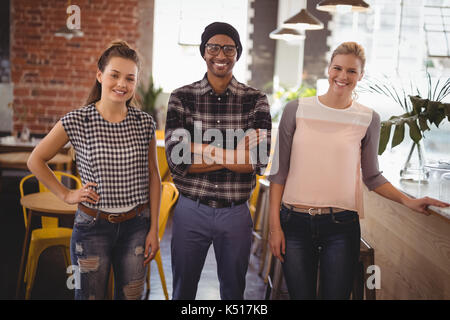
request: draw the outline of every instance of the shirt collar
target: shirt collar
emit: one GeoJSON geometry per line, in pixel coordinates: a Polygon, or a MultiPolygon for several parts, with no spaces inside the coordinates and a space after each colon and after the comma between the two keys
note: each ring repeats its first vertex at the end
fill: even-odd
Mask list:
{"type": "MultiPolygon", "coordinates": [[[[210,84],[207,78],[207,74],[206,72],[203,78],[200,82],[200,95],[204,95],[205,94],[212,91],[213,93],[213,89],[210,84]]],[[[232,78],[228,85],[226,90],[225,91],[225,92],[229,91],[233,94],[237,94],[238,90],[239,83],[235,78],[233,75],[232,78]]]]}

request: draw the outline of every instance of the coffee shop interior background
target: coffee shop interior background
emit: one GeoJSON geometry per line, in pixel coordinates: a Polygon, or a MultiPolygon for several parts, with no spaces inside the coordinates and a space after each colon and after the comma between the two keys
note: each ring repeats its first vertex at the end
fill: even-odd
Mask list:
{"type": "MultiPolygon", "coordinates": [[[[301,85],[316,89],[319,95],[327,90],[327,67],[332,50],[342,41],[357,41],[366,48],[366,76],[401,84],[406,93],[414,86],[425,92],[428,84],[427,73],[433,83],[450,77],[450,1],[443,0],[365,0],[371,6],[368,12],[339,11],[330,13],[316,9],[321,0],[127,0],[76,0],[1,0],[0,5],[0,137],[25,137],[24,132],[30,132],[30,139],[43,137],[64,114],[83,105],[94,82],[97,57],[112,40],[122,38],[138,49],[142,57],[141,80],[146,87],[151,76],[156,86],[163,89],[156,102],[158,128],[163,128],[168,98],[171,91],[180,86],[201,79],[206,71],[205,64],[199,53],[198,47],[204,26],[213,21],[226,21],[238,28],[243,44],[243,54],[233,70],[236,79],[264,91],[268,96],[273,114],[279,112],[285,102],[276,94],[284,90],[296,91],[301,85]],[[320,22],[321,30],[300,30],[298,36],[283,40],[272,39],[269,35],[304,8],[320,22]],[[70,4],[80,8],[80,23],[78,32],[61,33],[74,11],[66,11],[70,4]]],[[[450,299],[449,250],[450,246],[448,222],[438,217],[416,218],[408,214],[394,215],[403,210],[366,192],[367,218],[362,224],[363,235],[375,249],[375,258],[382,268],[384,282],[377,298],[445,298],[450,299]],[[413,242],[420,236],[426,238],[420,243],[413,242]],[[403,225],[401,232],[392,226],[403,225]],[[386,242],[388,238],[394,244],[391,248],[386,242]]],[[[0,230],[0,252],[15,261],[0,259],[0,283],[9,283],[18,262],[23,234],[23,221],[19,205],[18,182],[28,171],[1,170],[2,202],[0,230]]],[[[446,120],[437,128],[433,126],[424,139],[427,160],[450,160],[450,123],[446,120]]],[[[403,112],[402,108],[387,97],[361,92],[358,100],[376,110],[384,121],[403,112]]],[[[390,163],[393,153],[403,162],[410,144],[404,143],[394,148],[388,146],[379,163],[390,163]]],[[[3,287],[3,298],[12,294],[3,287]]],[[[273,127],[276,134],[278,123],[274,120],[273,127]]]]}

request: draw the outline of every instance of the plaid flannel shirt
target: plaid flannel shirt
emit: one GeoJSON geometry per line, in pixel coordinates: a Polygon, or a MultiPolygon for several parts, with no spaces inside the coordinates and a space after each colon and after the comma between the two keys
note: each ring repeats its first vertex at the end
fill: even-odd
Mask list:
{"type": "Polygon", "coordinates": [[[267,140],[264,144],[264,158],[268,159],[270,151],[271,115],[266,94],[239,82],[233,77],[225,91],[219,95],[214,92],[205,75],[204,79],[174,90],[169,99],[165,131],[165,143],[167,160],[175,185],[182,194],[195,199],[234,202],[241,202],[249,199],[251,193],[256,183],[256,174],[263,174],[268,161],[261,161],[260,151],[256,152],[258,158],[254,160],[254,171],[249,173],[238,173],[225,169],[204,173],[187,173],[193,160],[193,154],[183,154],[185,161],[180,163],[172,158],[172,151],[181,141],[172,138],[174,131],[181,128],[189,132],[190,137],[194,142],[194,130],[197,130],[197,136],[202,136],[202,143],[212,144],[204,135],[205,131],[209,129],[219,130],[224,138],[222,147],[215,139],[212,143],[219,147],[225,148],[231,146],[235,149],[238,142],[236,138],[231,135],[227,135],[227,131],[241,129],[245,132],[250,129],[267,129],[267,140]]]}

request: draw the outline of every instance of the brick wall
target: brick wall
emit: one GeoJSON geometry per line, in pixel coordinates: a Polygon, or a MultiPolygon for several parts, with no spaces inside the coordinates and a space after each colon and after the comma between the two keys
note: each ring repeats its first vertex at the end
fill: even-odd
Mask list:
{"type": "Polygon", "coordinates": [[[99,56],[111,40],[122,38],[135,47],[139,36],[139,3],[143,0],[75,0],[70,2],[79,6],[81,10],[81,28],[84,33],[84,37],[68,39],[54,36],[54,32],[66,24],[67,15],[66,10],[67,0],[16,0],[11,2],[11,45],[10,50],[11,78],[14,88],[13,109],[14,107],[13,130],[20,131],[25,124],[35,134],[46,134],[65,113],[84,104],[91,87],[95,83],[96,63],[99,56]]]}

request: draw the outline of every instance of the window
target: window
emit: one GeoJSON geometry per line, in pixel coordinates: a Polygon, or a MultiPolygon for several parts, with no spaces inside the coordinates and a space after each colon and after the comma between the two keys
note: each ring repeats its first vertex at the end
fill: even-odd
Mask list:
{"type": "Polygon", "coordinates": [[[426,1],[424,13],[424,27],[426,35],[427,51],[429,57],[450,57],[450,7],[442,7],[443,1],[426,1]]]}
{"type": "Polygon", "coordinates": [[[0,1],[0,83],[10,83],[10,59],[9,55],[10,39],[10,20],[9,22],[10,5],[9,1],[0,1]]]}

